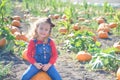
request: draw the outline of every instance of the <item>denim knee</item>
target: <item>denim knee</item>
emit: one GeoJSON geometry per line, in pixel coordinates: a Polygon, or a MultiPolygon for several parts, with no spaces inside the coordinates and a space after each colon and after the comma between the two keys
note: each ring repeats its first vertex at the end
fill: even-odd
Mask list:
{"type": "Polygon", "coordinates": [[[22,80],[30,80],[30,77],[26,76],[28,75],[23,75],[21,79],[22,80]]]}

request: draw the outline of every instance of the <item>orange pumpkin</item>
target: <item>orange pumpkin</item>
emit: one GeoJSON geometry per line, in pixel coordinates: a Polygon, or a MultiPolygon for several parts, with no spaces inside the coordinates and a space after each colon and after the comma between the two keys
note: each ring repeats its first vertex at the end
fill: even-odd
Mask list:
{"type": "Polygon", "coordinates": [[[31,80],[52,80],[47,73],[42,71],[42,72],[37,73],[35,76],[33,76],[31,80]]]}
{"type": "Polygon", "coordinates": [[[117,73],[117,79],[120,80],[120,68],[118,68],[117,73]]]}
{"type": "Polygon", "coordinates": [[[0,47],[4,47],[5,46],[7,42],[6,38],[2,38],[1,40],[0,38],[0,47]]]}
{"type": "Polygon", "coordinates": [[[79,54],[76,55],[77,60],[82,62],[89,61],[92,59],[92,55],[89,53],[85,51],[81,51],[77,53],[79,54]]]}
{"type": "Polygon", "coordinates": [[[61,16],[58,14],[54,14],[53,17],[55,19],[57,19],[61,16]]]}
{"type": "Polygon", "coordinates": [[[97,32],[102,31],[109,32],[110,30],[109,24],[105,23],[101,23],[98,28],[97,31],[97,32]]]}
{"type": "Polygon", "coordinates": [[[27,37],[26,38],[25,34],[21,34],[20,32],[16,32],[14,33],[16,40],[22,40],[28,42],[29,41],[27,37]]]}
{"type": "Polygon", "coordinates": [[[77,31],[78,29],[79,31],[79,23],[77,23],[73,25],[73,30],[77,31]]]}
{"type": "Polygon", "coordinates": [[[16,40],[21,40],[21,33],[19,32],[15,32],[14,35],[16,40]]]}
{"type": "Polygon", "coordinates": [[[11,19],[16,20],[20,21],[21,19],[21,17],[16,15],[16,16],[11,17],[13,18],[11,19]]]}
{"type": "Polygon", "coordinates": [[[20,21],[16,20],[13,20],[11,24],[13,26],[20,27],[21,25],[20,21]]]}
{"type": "Polygon", "coordinates": [[[112,23],[109,23],[109,27],[112,28],[116,28],[117,27],[117,23],[114,22],[110,22],[112,23]]]}
{"type": "Polygon", "coordinates": [[[81,21],[85,21],[85,18],[83,18],[79,17],[78,20],[81,21]]]}
{"type": "Polygon", "coordinates": [[[67,17],[64,13],[61,18],[64,19],[68,18],[67,17]]]}
{"type": "Polygon", "coordinates": [[[100,17],[96,19],[96,20],[98,24],[105,23],[105,22],[104,18],[100,17]]]}
{"type": "Polygon", "coordinates": [[[19,32],[19,28],[18,28],[14,26],[13,25],[10,29],[11,33],[14,34],[15,32],[19,32]]]}
{"type": "Polygon", "coordinates": [[[61,27],[59,30],[60,33],[62,34],[66,34],[68,31],[65,27],[61,27]]]}
{"type": "Polygon", "coordinates": [[[96,42],[97,41],[97,37],[96,36],[92,36],[93,41],[96,42]]]}
{"type": "Polygon", "coordinates": [[[98,33],[98,37],[101,38],[108,38],[108,33],[104,31],[99,31],[98,33]]]}
{"type": "Polygon", "coordinates": [[[28,60],[27,53],[27,49],[25,49],[22,53],[22,57],[24,60],[28,60]]]}

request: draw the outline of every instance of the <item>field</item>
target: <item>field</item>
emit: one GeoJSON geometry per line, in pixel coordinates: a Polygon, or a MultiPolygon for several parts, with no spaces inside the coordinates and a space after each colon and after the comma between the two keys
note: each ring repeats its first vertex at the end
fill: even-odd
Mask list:
{"type": "Polygon", "coordinates": [[[22,75],[29,65],[27,61],[23,59],[22,55],[23,51],[26,47],[29,39],[29,34],[28,34],[31,30],[35,21],[41,17],[50,17],[52,20],[56,25],[56,26],[53,30],[52,35],[51,37],[55,40],[59,54],[58,59],[55,65],[57,69],[60,73],[62,77],[63,80],[113,80],[117,80],[117,76],[116,75],[117,71],[120,66],[120,50],[113,46],[114,44],[119,42],[120,40],[120,13],[119,8],[115,8],[111,6],[110,6],[106,1],[102,7],[92,4],[94,5],[89,5],[84,1],[82,5],[74,4],[68,1],[69,2],[62,2],[59,0],[51,0],[51,3],[49,0],[43,1],[36,0],[36,1],[29,2],[28,0],[18,1],[14,1],[14,3],[12,3],[12,1],[5,0],[6,2],[3,1],[0,8],[1,9],[0,16],[0,22],[1,20],[0,27],[0,31],[1,31],[0,35],[0,39],[6,38],[6,41],[4,46],[0,44],[0,70],[1,68],[0,75],[0,80],[20,80],[20,79],[22,75]],[[20,32],[21,35],[25,35],[25,37],[23,38],[19,38],[15,32],[12,32],[12,28],[13,26],[12,21],[14,20],[13,16],[17,16],[15,15],[20,16],[20,26],[14,26],[18,28],[17,32],[20,32]],[[81,61],[77,59],[76,58],[77,53],[81,51],[87,51],[92,57],[92,59],[88,61],[81,61]],[[106,32],[107,36],[103,35],[102,34],[100,38],[99,32],[101,31],[106,32]],[[115,27],[110,27],[110,23],[114,23],[115,27]],[[99,28],[98,28],[102,23],[104,27],[103,29],[99,28]],[[11,3],[12,4],[16,5],[10,7],[11,3]],[[7,8],[5,4],[5,2],[7,4],[7,8]],[[103,20],[100,23],[99,20],[103,20]],[[41,3],[39,4],[36,3],[41,3]]]}

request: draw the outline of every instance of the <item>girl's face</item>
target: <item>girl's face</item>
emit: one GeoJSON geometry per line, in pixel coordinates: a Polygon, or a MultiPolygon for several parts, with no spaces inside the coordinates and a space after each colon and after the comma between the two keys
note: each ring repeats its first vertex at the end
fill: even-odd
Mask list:
{"type": "Polygon", "coordinates": [[[50,31],[50,25],[48,23],[44,23],[40,25],[39,26],[37,30],[38,36],[38,37],[43,39],[47,37],[48,35],[49,37],[50,31]]]}

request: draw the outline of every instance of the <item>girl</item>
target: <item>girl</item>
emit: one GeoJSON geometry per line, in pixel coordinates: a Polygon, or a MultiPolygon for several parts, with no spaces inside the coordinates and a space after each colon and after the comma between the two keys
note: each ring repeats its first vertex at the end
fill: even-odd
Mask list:
{"type": "Polygon", "coordinates": [[[57,71],[54,66],[55,61],[56,63],[57,56],[57,52],[55,44],[53,40],[49,38],[52,28],[55,26],[51,21],[50,18],[43,18],[39,20],[38,20],[35,26],[34,34],[33,37],[30,41],[28,45],[28,52],[27,50],[28,61],[31,63],[29,67],[25,72],[23,75],[21,80],[29,80],[37,73],[41,71],[43,71],[47,72],[47,73],[51,78],[53,80],[62,80],[61,77],[57,71]]]}

